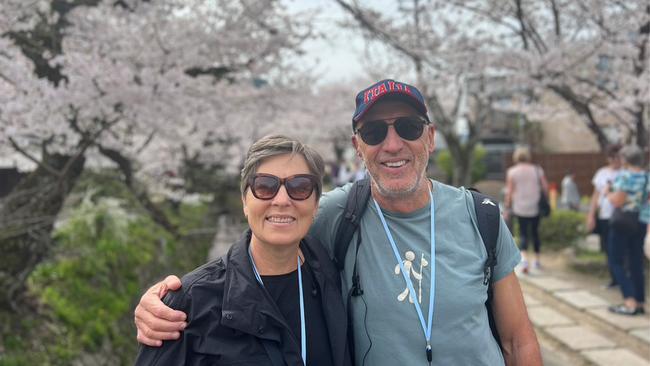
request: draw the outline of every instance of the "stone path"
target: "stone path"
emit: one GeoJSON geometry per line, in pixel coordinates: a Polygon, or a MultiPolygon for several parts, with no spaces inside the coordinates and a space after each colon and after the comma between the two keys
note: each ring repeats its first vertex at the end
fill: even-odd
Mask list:
{"type": "MultiPolygon", "coordinates": [[[[565,352],[573,354],[575,359],[579,359],[579,363],[586,365],[607,365],[650,366],[650,316],[626,316],[614,314],[608,311],[607,307],[613,303],[621,303],[620,296],[614,291],[603,293],[592,286],[586,286],[584,281],[572,281],[573,273],[553,271],[536,271],[525,275],[518,273],[522,286],[530,318],[542,340],[548,338],[560,344],[565,352]]],[[[566,365],[572,365],[577,362],[574,360],[566,365]]]]}

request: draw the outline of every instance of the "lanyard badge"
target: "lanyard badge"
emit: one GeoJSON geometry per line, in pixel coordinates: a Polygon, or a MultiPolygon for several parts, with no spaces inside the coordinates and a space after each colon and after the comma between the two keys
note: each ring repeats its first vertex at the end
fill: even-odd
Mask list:
{"type": "MultiPolygon", "coordinates": [[[[431,191],[429,189],[430,203],[430,253],[431,271],[429,300],[428,317],[427,321],[425,321],[419,302],[415,298],[413,302],[420,321],[426,342],[425,354],[430,365],[432,361],[431,334],[434,305],[435,281],[435,232],[434,203],[431,191]]],[[[400,255],[395,242],[381,210],[376,200],[372,199],[376,208],[385,232],[390,243],[401,272],[409,290],[409,296],[415,296],[415,290],[409,275],[405,269],[400,255]]]]}

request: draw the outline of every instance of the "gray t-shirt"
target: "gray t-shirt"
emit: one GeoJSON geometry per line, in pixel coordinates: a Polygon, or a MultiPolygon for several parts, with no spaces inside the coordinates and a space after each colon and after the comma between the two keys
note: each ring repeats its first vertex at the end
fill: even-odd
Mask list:
{"type": "MultiPolygon", "coordinates": [[[[490,331],[487,313],[484,303],[487,297],[487,286],[483,284],[483,268],[487,255],[477,227],[473,201],[470,192],[433,181],[436,250],[435,263],[435,295],[431,343],[433,351],[433,365],[503,365],[504,361],[499,348],[490,331]]],[[[414,304],[410,303],[407,287],[373,202],[371,200],[361,222],[360,232],[362,237],[357,264],[364,293],[362,297],[352,297],[352,305],[356,365],[367,365],[427,365],[425,350],[426,341],[414,304]]],[[[382,210],[414,287],[426,322],[429,307],[430,271],[430,206],[408,214],[402,214],[382,210]]],[[[319,212],[310,234],[320,239],[332,254],[335,234],[342,217],[350,184],[327,193],[322,197],[319,212]]],[[[494,283],[510,274],[520,259],[520,254],[505,224],[502,219],[497,247],[498,262],[493,277],[494,283]]],[[[344,300],[350,290],[356,239],[356,233],[345,260],[345,269],[342,275],[344,300]]]]}

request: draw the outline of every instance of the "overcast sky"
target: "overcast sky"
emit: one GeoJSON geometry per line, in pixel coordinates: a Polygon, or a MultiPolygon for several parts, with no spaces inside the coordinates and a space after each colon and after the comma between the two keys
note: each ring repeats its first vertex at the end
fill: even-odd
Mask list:
{"type": "MultiPolygon", "coordinates": [[[[342,28],[339,23],[348,17],[334,0],[284,0],[290,12],[296,12],[317,9],[318,13],[315,24],[316,31],[327,35],[327,39],[314,39],[306,42],[304,49],[307,53],[304,60],[309,64],[317,64],[316,69],[317,75],[321,75],[320,84],[336,82],[345,82],[360,77],[366,77],[361,60],[364,50],[364,41],[358,32],[342,28]]],[[[383,5],[381,9],[387,9],[395,6],[395,1],[381,0],[372,1],[373,6],[383,5]]]]}

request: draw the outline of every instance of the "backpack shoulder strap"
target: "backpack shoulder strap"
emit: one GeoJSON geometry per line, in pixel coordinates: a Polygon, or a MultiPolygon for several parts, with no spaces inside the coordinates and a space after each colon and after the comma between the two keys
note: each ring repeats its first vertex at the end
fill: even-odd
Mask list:
{"type": "Polygon", "coordinates": [[[500,211],[497,203],[488,196],[482,194],[476,190],[470,189],[473,198],[477,220],[477,224],[484,246],[485,246],[488,258],[484,264],[484,285],[487,285],[487,298],[485,305],[487,309],[489,326],[496,341],[501,349],[501,342],[494,317],[492,306],[493,289],[491,281],[494,269],[497,263],[496,248],[500,227],[500,211]]]}
{"type": "Polygon", "coordinates": [[[474,190],[470,190],[473,198],[477,221],[478,228],[483,242],[485,246],[488,257],[484,266],[484,284],[490,285],[494,268],[497,263],[496,252],[496,245],[499,233],[500,224],[499,220],[500,214],[498,204],[488,196],[480,193],[474,190]]]}
{"type": "Polygon", "coordinates": [[[370,196],[370,182],[369,178],[365,178],[354,183],[351,188],[348,194],[343,218],[340,223],[335,237],[334,252],[334,261],[339,270],[343,270],[345,263],[345,258],[352,238],[359,225],[362,216],[367,206],[370,196]]]}

